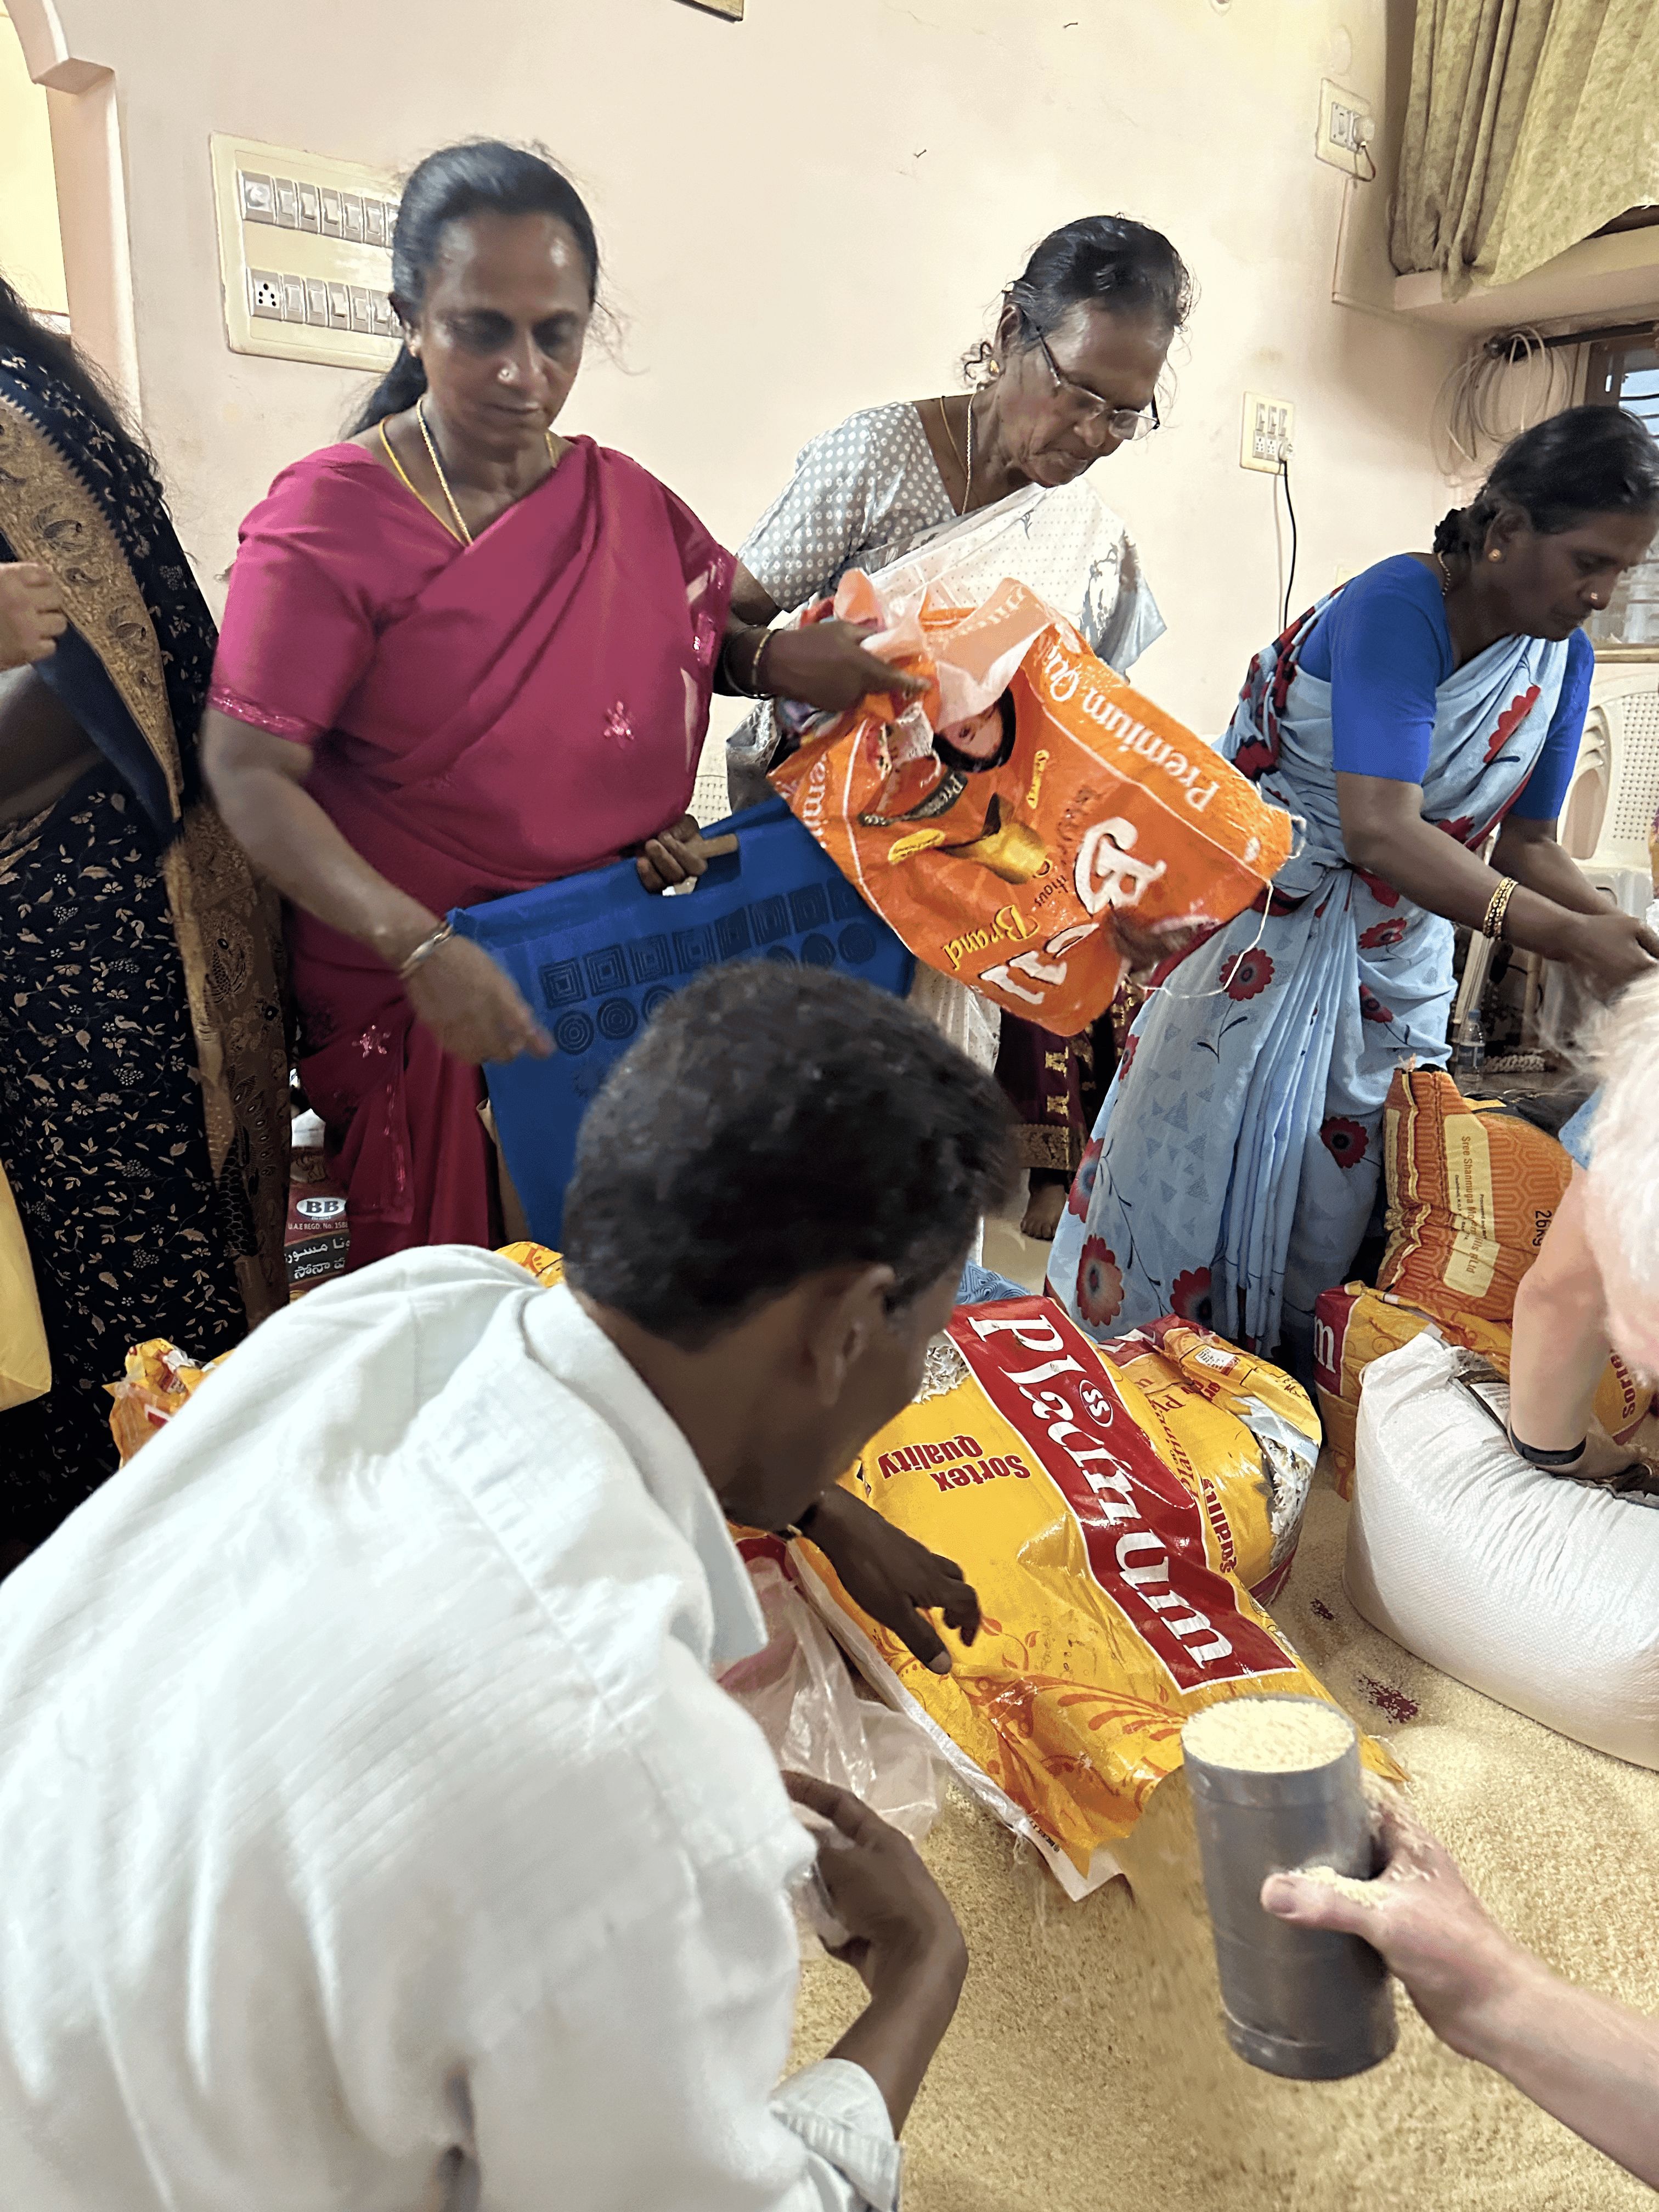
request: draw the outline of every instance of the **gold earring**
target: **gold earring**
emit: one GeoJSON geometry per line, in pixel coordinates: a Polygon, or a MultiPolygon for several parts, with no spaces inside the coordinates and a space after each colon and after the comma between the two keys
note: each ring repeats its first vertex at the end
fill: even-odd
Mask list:
{"type": "Polygon", "coordinates": [[[1496,562],[1502,561],[1503,556],[1500,550],[1494,549],[1490,551],[1487,556],[1489,562],[1496,562]]]}

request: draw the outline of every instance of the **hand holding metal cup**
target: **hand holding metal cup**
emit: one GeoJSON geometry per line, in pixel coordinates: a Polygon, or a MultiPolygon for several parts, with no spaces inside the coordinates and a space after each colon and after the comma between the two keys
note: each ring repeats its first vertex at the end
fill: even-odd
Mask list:
{"type": "Polygon", "coordinates": [[[1237,2055],[1265,2071],[1304,2080],[1335,2080],[1367,2069],[1389,2055],[1398,2037],[1392,1990],[1381,1955],[1357,1936],[1291,1925],[1263,1910],[1262,1884],[1272,1874],[1314,1868],[1364,1881],[1376,1872],[1376,1848],[1353,1723],[1334,1706],[1306,1697],[1259,1697],[1212,1705],[1186,1723],[1182,1744],[1213,1933],[1227,2037],[1237,2055]]]}

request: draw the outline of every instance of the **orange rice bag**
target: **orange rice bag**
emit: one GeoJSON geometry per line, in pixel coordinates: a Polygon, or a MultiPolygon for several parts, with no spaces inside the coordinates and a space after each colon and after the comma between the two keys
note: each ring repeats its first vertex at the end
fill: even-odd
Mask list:
{"type": "MultiPolygon", "coordinates": [[[[1358,1402],[1365,1370],[1373,1360],[1407,1343],[1432,1324],[1447,1340],[1480,1354],[1508,1376],[1515,1295],[1534,1261],[1571,1178],[1573,1163],[1558,1141],[1500,1101],[1467,1098],[1447,1072],[1407,1064],[1395,1073],[1383,1116],[1389,1239],[1376,1290],[1357,1281],[1322,1293],[1316,1304],[1316,1382],[1340,1493],[1350,1494],[1358,1402]]],[[[1659,1438],[1654,1394],[1614,1355],[1604,1371],[1593,1404],[1594,1417],[1613,1440],[1648,1452],[1659,1438]]]]}
{"type": "Polygon", "coordinates": [[[1377,1285],[1432,1316],[1458,1324],[1469,1316],[1506,1323],[1512,1318],[1516,1289],[1534,1259],[1571,1176],[1572,1161],[1558,1141],[1498,1100],[1468,1100],[1445,1071],[1407,1065],[1395,1071],[1383,1115],[1389,1241],[1377,1285]]]}
{"type": "Polygon", "coordinates": [[[1056,1035],[1081,1031],[1111,1003],[1127,964],[1111,927],[1113,915],[1131,915],[1139,933],[1165,924],[1219,927],[1250,905],[1290,854],[1292,824],[1225,760],[1125,683],[1026,586],[1009,580],[973,610],[942,604],[936,592],[912,605],[884,602],[866,576],[852,571],[817,614],[881,625],[870,649],[929,683],[926,697],[908,708],[892,696],[867,699],[807,741],[770,779],[839,868],[921,961],[1056,1035]]]}

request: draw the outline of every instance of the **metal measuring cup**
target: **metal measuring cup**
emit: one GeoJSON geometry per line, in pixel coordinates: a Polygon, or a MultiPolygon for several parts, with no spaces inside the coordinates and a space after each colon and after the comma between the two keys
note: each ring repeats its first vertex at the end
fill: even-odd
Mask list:
{"type": "MultiPolygon", "coordinates": [[[[1228,2040],[1239,2057],[1265,2071],[1297,2079],[1332,2081],[1368,2069],[1391,2053],[1398,2039],[1392,1988],[1379,1953],[1356,1936],[1296,1927],[1265,1911],[1259,1899],[1267,1875],[1315,1865],[1365,1880],[1377,1870],[1371,1823],[1363,1790],[1357,1730],[1347,1722],[1350,1741],[1338,1756],[1313,1767],[1265,1771],[1212,1764],[1182,1747],[1212,1923],[1228,2040]]],[[[1315,1699],[1262,1698],[1240,1701],[1255,1705],[1304,1703],[1331,1714],[1336,1710],[1315,1699]]]]}

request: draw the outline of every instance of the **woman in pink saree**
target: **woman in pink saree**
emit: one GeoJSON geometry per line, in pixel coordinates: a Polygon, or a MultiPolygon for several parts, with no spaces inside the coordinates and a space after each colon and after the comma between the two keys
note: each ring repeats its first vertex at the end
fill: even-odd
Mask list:
{"type": "Polygon", "coordinates": [[[679,882],[703,869],[689,805],[714,687],[843,706],[893,680],[845,626],[822,644],[734,623],[728,612],[734,562],[672,493],[627,457],[552,428],[576,376],[597,291],[598,250],[587,211],[568,181],[537,154],[489,142],[451,148],[419,165],[404,191],[393,245],[393,298],[405,343],[353,434],[287,469],[243,526],[204,728],[204,765],[228,823],[286,898],[305,1086],[325,1121],[347,1191],[354,1267],[416,1243],[493,1241],[501,1227],[478,1063],[552,1049],[539,1022],[489,955],[443,925],[449,908],[524,890],[634,854],[648,888],[679,882]]]}

